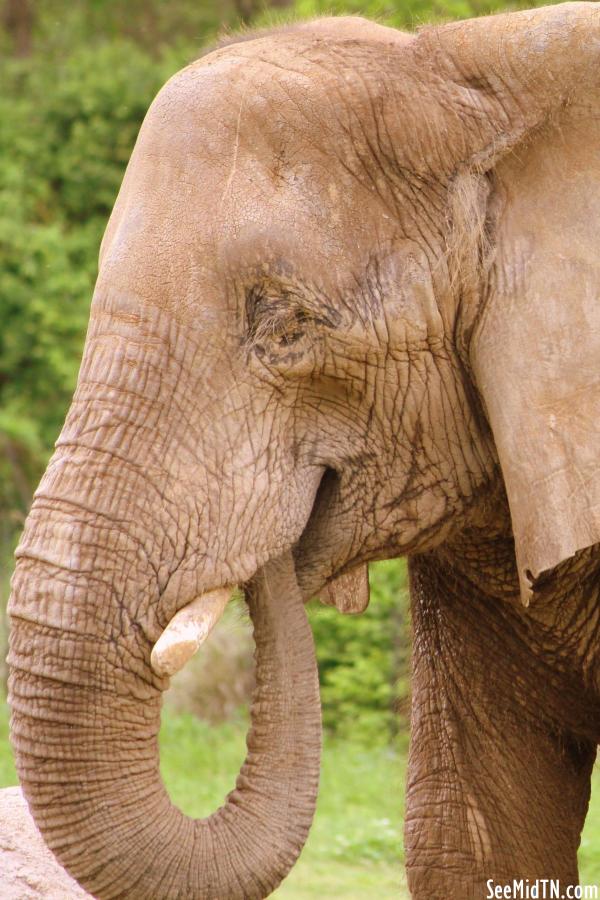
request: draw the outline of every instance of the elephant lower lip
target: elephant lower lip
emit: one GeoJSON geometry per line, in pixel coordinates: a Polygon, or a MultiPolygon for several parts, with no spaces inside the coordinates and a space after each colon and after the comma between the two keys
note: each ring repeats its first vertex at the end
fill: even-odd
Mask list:
{"type": "Polygon", "coordinates": [[[226,587],[203,593],[177,612],[168,624],[152,650],[151,663],[154,672],[160,677],[172,676],[181,669],[197,651],[220,619],[233,592],[234,587],[226,587]]]}
{"type": "MultiPolygon", "coordinates": [[[[297,576],[304,592],[304,577],[310,570],[311,574],[311,589],[314,588],[315,575],[313,571],[316,559],[320,560],[329,555],[331,537],[328,526],[332,519],[334,511],[337,507],[340,485],[340,475],[336,470],[330,467],[325,467],[318,488],[316,492],[310,514],[303,530],[294,547],[294,556],[297,576]]],[[[331,571],[326,571],[326,566],[317,565],[318,570],[323,569],[323,575],[322,582],[331,575],[331,571]]]]}

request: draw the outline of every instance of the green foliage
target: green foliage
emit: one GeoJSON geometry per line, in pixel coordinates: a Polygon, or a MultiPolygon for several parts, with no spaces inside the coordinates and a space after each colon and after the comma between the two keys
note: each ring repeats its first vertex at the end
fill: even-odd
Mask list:
{"type": "Polygon", "coordinates": [[[503,0],[296,0],[295,11],[301,18],[310,18],[318,15],[335,14],[363,15],[389,25],[405,29],[414,28],[425,23],[465,18],[501,11],[513,10],[545,5],[561,0],[514,0],[510,3],[503,0]]]}
{"type": "MultiPolygon", "coordinates": [[[[35,56],[62,58],[70,55],[75,47],[89,49],[101,43],[117,42],[123,39],[141,48],[146,54],[158,58],[165,48],[192,47],[194,52],[222,28],[234,26],[253,15],[263,4],[258,0],[149,0],[29,0],[33,15],[30,24],[30,44],[35,56]]],[[[6,55],[17,50],[13,36],[6,30],[0,33],[0,47],[6,55]]],[[[12,0],[12,4],[20,4],[24,0],[12,0]]]]}
{"type": "Polygon", "coordinates": [[[371,601],[367,611],[360,616],[343,616],[336,609],[316,604],[311,608],[311,619],[318,655],[325,728],[340,735],[351,735],[356,739],[377,740],[387,742],[398,726],[398,716],[405,717],[407,710],[408,682],[408,635],[406,578],[404,561],[396,560],[370,566],[371,601]]]}
{"type": "Polygon", "coordinates": [[[0,700],[0,789],[18,784],[18,782],[12,753],[9,742],[9,711],[7,705],[0,700]]]}

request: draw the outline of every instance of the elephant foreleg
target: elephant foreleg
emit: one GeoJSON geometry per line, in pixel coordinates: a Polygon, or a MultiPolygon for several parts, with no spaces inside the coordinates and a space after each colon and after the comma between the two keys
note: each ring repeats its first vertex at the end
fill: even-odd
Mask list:
{"type": "Polygon", "coordinates": [[[451,561],[440,554],[427,554],[410,560],[414,634],[413,709],[405,833],[408,880],[412,896],[421,900],[474,900],[490,896],[488,880],[504,885],[516,879],[559,878],[562,886],[578,883],[577,850],[588,803],[595,744],[575,729],[569,717],[583,699],[577,683],[555,673],[549,659],[535,652],[529,619],[518,603],[482,593],[451,561]]]}

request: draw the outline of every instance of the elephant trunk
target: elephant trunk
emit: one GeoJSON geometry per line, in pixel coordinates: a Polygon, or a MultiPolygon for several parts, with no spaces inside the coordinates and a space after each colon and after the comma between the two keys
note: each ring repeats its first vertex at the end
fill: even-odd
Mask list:
{"type": "MultiPolygon", "coordinates": [[[[191,820],[172,805],[160,777],[158,759],[161,690],[146,661],[139,662],[136,674],[130,675],[124,658],[121,672],[111,661],[113,648],[97,636],[92,618],[107,615],[98,598],[73,616],[80,587],[68,586],[69,574],[40,559],[20,559],[15,575],[11,603],[10,676],[11,732],[19,776],[33,815],[47,843],[61,862],[96,898],[170,898],[214,900],[263,898],[270,894],[290,870],[304,843],[313,817],[318,785],[321,733],[317,671],[312,636],[289,555],[266,565],[246,592],[255,633],[257,686],[252,705],[247,755],[234,789],[220,809],[204,820],[191,820]]],[[[100,590],[89,578],[88,591],[100,590]]]]}

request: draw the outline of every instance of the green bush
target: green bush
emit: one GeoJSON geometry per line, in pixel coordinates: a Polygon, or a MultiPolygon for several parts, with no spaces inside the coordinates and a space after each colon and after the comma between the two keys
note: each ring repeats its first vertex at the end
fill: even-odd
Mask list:
{"type": "Polygon", "coordinates": [[[324,725],[330,732],[356,739],[388,741],[399,727],[405,729],[408,712],[408,663],[409,651],[406,573],[404,561],[394,560],[370,566],[371,602],[366,612],[359,616],[343,616],[336,609],[315,604],[311,609],[311,622],[317,648],[323,706],[324,725]]]}
{"type": "MultiPolygon", "coordinates": [[[[562,0],[295,0],[293,11],[295,17],[305,19],[326,15],[356,15],[365,16],[382,23],[404,29],[413,29],[430,22],[437,22],[472,17],[496,12],[529,8],[539,6],[549,5],[562,0]]],[[[267,12],[263,17],[264,22],[273,17],[272,13],[267,12]]]]}

